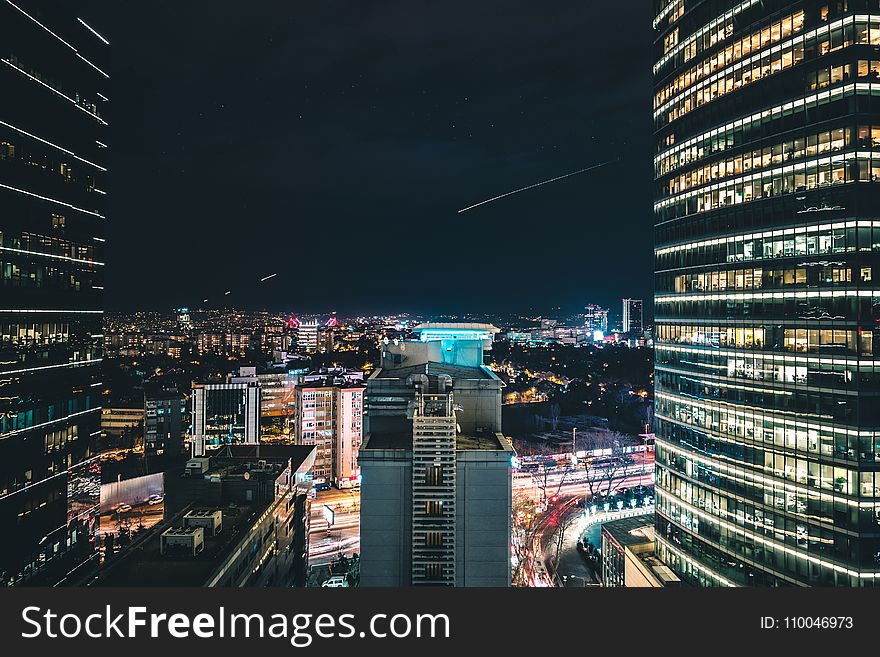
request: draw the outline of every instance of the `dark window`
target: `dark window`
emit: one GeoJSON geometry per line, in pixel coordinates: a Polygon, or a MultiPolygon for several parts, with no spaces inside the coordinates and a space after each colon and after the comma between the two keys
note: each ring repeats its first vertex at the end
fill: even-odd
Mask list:
{"type": "Polygon", "coordinates": [[[438,486],[443,484],[443,477],[442,468],[439,466],[433,466],[426,468],[425,477],[426,486],[438,486]]]}

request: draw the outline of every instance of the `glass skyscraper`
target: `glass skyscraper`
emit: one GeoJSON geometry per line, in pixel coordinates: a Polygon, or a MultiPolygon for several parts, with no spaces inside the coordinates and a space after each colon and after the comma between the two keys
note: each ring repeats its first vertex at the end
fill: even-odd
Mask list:
{"type": "Polygon", "coordinates": [[[663,0],[655,4],[655,87],[656,381],[657,550],[662,559],[690,583],[712,586],[872,586],[880,582],[880,334],[880,3],[876,0],[701,0],[663,0]]]}
{"type": "Polygon", "coordinates": [[[56,584],[95,555],[100,477],[95,447],[100,425],[104,238],[107,219],[104,213],[107,132],[108,45],[85,1],[3,0],[0,4],[0,218],[0,528],[0,585],[56,584]]]}

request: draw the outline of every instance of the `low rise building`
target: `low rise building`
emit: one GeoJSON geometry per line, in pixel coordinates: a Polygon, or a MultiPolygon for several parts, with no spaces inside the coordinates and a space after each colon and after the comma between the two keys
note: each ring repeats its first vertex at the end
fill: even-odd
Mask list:
{"type": "Polygon", "coordinates": [[[672,570],[662,563],[655,555],[655,545],[654,514],[647,514],[603,523],[601,530],[601,539],[602,585],[610,587],[662,587],[681,586],[681,581],[672,570]]]}
{"type": "Polygon", "coordinates": [[[194,459],[166,475],[165,520],[105,564],[92,584],[98,586],[156,586],[305,587],[308,564],[308,546],[310,511],[311,466],[314,462],[314,448],[290,446],[231,446],[210,457],[194,459]]]}

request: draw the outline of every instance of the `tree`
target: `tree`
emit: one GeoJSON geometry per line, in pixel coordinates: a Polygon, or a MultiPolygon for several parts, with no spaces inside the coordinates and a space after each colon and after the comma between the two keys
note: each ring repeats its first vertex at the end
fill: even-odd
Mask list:
{"type": "Polygon", "coordinates": [[[549,481],[549,477],[554,471],[548,469],[546,463],[542,465],[541,470],[532,474],[532,478],[536,486],[541,493],[541,504],[545,508],[548,500],[553,497],[558,497],[567,479],[569,478],[573,471],[568,469],[563,470],[557,484],[551,485],[549,481]],[[548,489],[553,491],[548,496],[548,489]]]}
{"type": "Polygon", "coordinates": [[[121,513],[117,511],[116,518],[116,525],[117,543],[121,545],[126,545],[131,541],[132,529],[132,521],[130,517],[125,516],[121,513]]]}
{"type": "Polygon", "coordinates": [[[559,517],[559,522],[555,538],[555,547],[553,563],[554,568],[558,573],[559,557],[565,538],[567,532],[574,523],[578,515],[577,508],[575,505],[575,511],[566,513],[559,517]]]}
{"type": "Polygon", "coordinates": [[[515,495],[512,501],[513,541],[516,559],[516,563],[512,575],[513,586],[528,586],[527,576],[529,571],[528,566],[533,557],[531,550],[534,536],[534,530],[540,516],[536,511],[534,500],[526,494],[520,492],[515,495]]]}
{"type": "Polygon", "coordinates": [[[559,419],[561,411],[559,403],[552,403],[550,406],[550,419],[552,431],[556,431],[558,427],[559,419]]]}
{"type": "Polygon", "coordinates": [[[589,454],[595,454],[594,460],[601,460],[602,467],[592,467],[588,465],[587,485],[591,495],[602,494],[607,496],[612,493],[616,483],[628,476],[627,469],[630,461],[624,449],[632,442],[627,435],[611,431],[594,431],[578,434],[576,441],[576,449],[585,451],[589,454]]]}

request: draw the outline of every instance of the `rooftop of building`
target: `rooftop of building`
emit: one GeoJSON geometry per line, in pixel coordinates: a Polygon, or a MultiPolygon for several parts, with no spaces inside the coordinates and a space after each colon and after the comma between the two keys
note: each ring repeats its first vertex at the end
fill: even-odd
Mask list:
{"type": "Polygon", "coordinates": [[[475,367],[434,362],[427,362],[422,364],[389,368],[385,367],[377,369],[370,378],[375,379],[405,379],[414,374],[425,374],[429,376],[437,376],[441,375],[450,376],[454,380],[491,380],[499,378],[484,366],[475,367]]]}
{"type": "Polygon", "coordinates": [[[352,370],[341,368],[322,368],[317,370],[313,370],[299,375],[299,387],[305,389],[309,388],[332,387],[342,387],[351,388],[364,387],[363,372],[359,370],[352,370]]]}
{"type": "Polygon", "coordinates": [[[281,462],[286,462],[289,458],[293,471],[301,466],[309,457],[315,448],[310,445],[280,445],[276,444],[268,445],[251,445],[240,444],[225,446],[221,449],[208,454],[212,461],[212,467],[218,467],[223,460],[237,460],[244,461],[263,460],[281,462]]]}
{"type": "Polygon", "coordinates": [[[489,323],[453,322],[449,323],[435,322],[425,322],[413,327],[413,331],[441,331],[460,332],[458,331],[472,332],[499,333],[500,329],[489,323]]]}
{"type": "Polygon", "coordinates": [[[168,380],[159,379],[152,381],[146,381],[144,384],[144,393],[147,400],[181,399],[182,395],[179,389],[175,383],[168,380]]]}
{"type": "Polygon", "coordinates": [[[211,575],[222,563],[268,506],[268,502],[214,507],[192,505],[152,528],[144,538],[137,540],[102,570],[91,585],[99,586],[203,586],[211,575]],[[167,529],[183,526],[183,516],[191,510],[214,510],[218,508],[222,511],[222,530],[215,536],[209,531],[204,532],[204,549],[195,556],[161,553],[161,536],[167,529]]]}
{"type": "Polygon", "coordinates": [[[602,524],[602,531],[607,533],[622,546],[628,546],[654,542],[654,514],[646,514],[607,522],[602,524]]]}
{"type": "MultiPolygon", "coordinates": [[[[212,505],[195,495],[168,518],[152,528],[102,569],[93,584],[100,586],[202,586],[238,544],[249,529],[274,501],[274,499],[249,501],[239,499],[212,505]],[[222,510],[222,531],[214,537],[207,529],[204,535],[204,550],[197,555],[161,554],[161,535],[167,529],[184,526],[184,516],[191,511],[211,511],[222,510]]],[[[246,472],[251,481],[277,478],[289,462],[294,472],[310,461],[315,448],[311,446],[273,445],[231,445],[210,454],[207,471],[196,477],[184,476],[182,468],[187,459],[180,460],[178,467],[166,473],[166,506],[172,496],[192,497],[191,489],[186,491],[167,478],[172,476],[178,481],[213,478],[230,479],[244,478],[246,472]]]]}
{"type": "Polygon", "coordinates": [[[228,381],[194,382],[191,389],[203,389],[211,391],[218,390],[244,390],[250,387],[259,387],[259,383],[256,379],[252,380],[247,380],[244,376],[234,375],[239,381],[233,382],[228,381]]]}
{"type": "MultiPolygon", "coordinates": [[[[360,450],[412,450],[413,432],[413,424],[412,419],[402,416],[377,416],[371,419],[371,431],[360,450]]],[[[497,435],[491,432],[479,433],[459,433],[456,437],[456,449],[460,451],[480,450],[491,451],[498,451],[507,449],[497,435]]]]}

